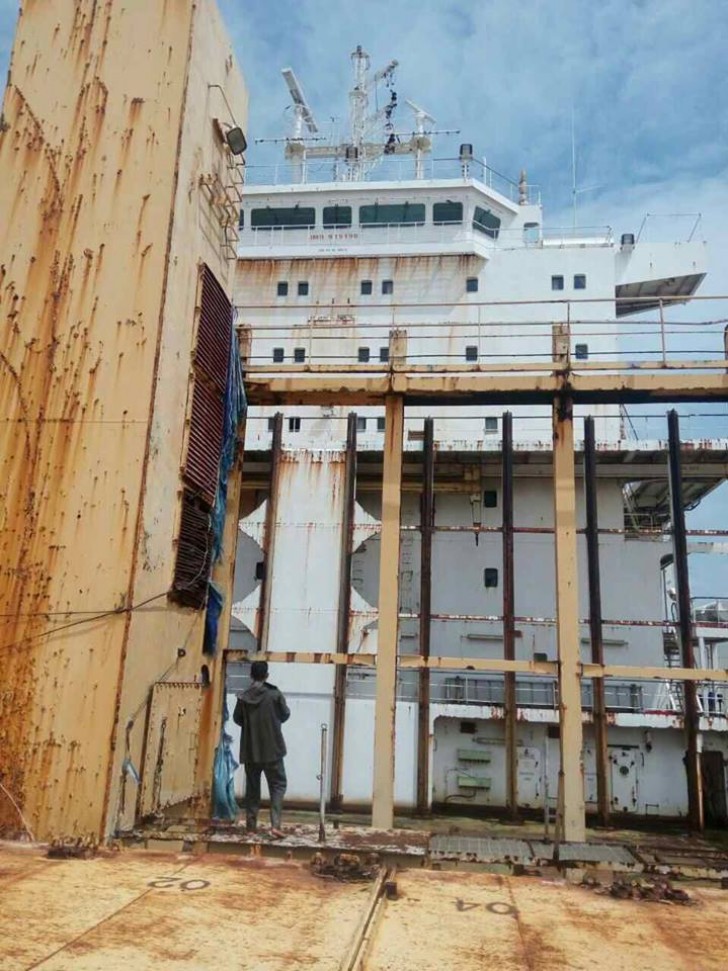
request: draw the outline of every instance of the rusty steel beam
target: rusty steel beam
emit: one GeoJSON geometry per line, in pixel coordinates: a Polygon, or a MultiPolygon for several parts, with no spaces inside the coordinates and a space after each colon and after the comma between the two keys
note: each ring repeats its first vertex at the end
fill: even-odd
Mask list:
{"type": "MultiPolygon", "coordinates": [[[[512,413],[506,411],[502,417],[502,553],[503,585],[503,627],[504,659],[515,660],[515,616],[514,545],[513,482],[513,426],[512,413]]],[[[517,818],[518,810],[516,673],[511,671],[504,674],[504,700],[506,767],[506,804],[511,818],[517,818]]]]}
{"type": "Polygon", "coordinates": [[[633,373],[604,374],[574,373],[566,369],[549,373],[530,372],[524,367],[524,372],[515,374],[498,372],[421,374],[394,369],[374,375],[341,372],[326,374],[257,375],[251,372],[246,379],[246,389],[251,405],[301,405],[318,404],[341,405],[381,405],[389,394],[401,395],[407,405],[430,407],[435,401],[440,405],[456,405],[464,402],[488,404],[549,404],[557,394],[567,392],[575,403],[629,403],[728,400],[728,373],[704,373],[681,370],[676,373],[648,373],[638,370],[633,373]]]}
{"type": "Polygon", "coordinates": [[[382,525],[380,543],[380,566],[376,673],[372,826],[377,829],[387,830],[393,827],[396,696],[397,657],[399,624],[399,574],[402,458],[404,408],[402,399],[394,395],[386,399],[386,416],[384,450],[384,470],[382,490],[382,525]]]}
{"type": "MultiPolygon", "coordinates": [[[[434,476],[435,460],[433,419],[429,416],[424,422],[423,459],[423,477],[421,499],[420,533],[421,537],[419,637],[419,655],[424,659],[430,658],[431,626],[432,559],[432,546],[434,527],[434,476]]],[[[425,813],[429,807],[429,760],[430,668],[423,667],[419,670],[418,687],[417,797],[417,808],[420,813],[425,813]]]]}
{"type": "Polygon", "coordinates": [[[553,411],[554,497],[556,624],[557,633],[560,733],[559,801],[562,810],[561,831],[566,841],[583,841],[585,837],[585,814],[583,768],[583,733],[581,711],[581,678],[576,521],[575,469],[572,402],[567,396],[554,399],[553,411]]]}
{"type": "MultiPolygon", "coordinates": [[[[685,513],[683,500],[679,420],[676,410],[671,410],[668,415],[669,450],[668,454],[673,548],[677,594],[678,618],[683,666],[688,669],[695,667],[687,546],[685,531],[685,513]]],[[[701,831],[704,825],[701,784],[699,713],[696,682],[686,680],[684,684],[684,714],[687,750],[686,759],[688,798],[688,821],[692,830],[701,831]]]]}
{"type": "MultiPolygon", "coordinates": [[[[589,621],[592,663],[604,665],[601,588],[600,577],[596,446],[594,420],[591,415],[584,420],[584,469],[586,520],[586,533],[589,597],[589,621]]],[[[599,824],[606,827],[609,823],[610,802],[609,789],[609,771],[607,727],[604,679],[596,679],[592,682],[596,772],[597,780],[597,813],[599,824]]]]}
{"type": "MultiPolygon", "coordinates": [[[[348,655],[351,594],[351,571],[353,548],[353,535],[355,512],[357,456],[357,414],[352,412],[347,419],[347,444],[344,477],[344,498],[340,545],[340,567],[337,630],[337,654],[348,655]]],[[[347,669],[346,665],[340,664],[336,667],[334,685],[334,703],[332,741],[331,791],[330,803],[333,810],[339,811],[343,800],[343,772],[347,669]]]]}
{"type": "Polygon", "coordinates": [[[259,651],[265,652],[268,648],[269,619],[272,585],[272,574],[275,546],[277,506],[281,459],[283,416],[279,411],[274,417],[271,450],[270,488],[266,510],[263,541],[264,562],[261,582],[256,634],[259,651]]]}

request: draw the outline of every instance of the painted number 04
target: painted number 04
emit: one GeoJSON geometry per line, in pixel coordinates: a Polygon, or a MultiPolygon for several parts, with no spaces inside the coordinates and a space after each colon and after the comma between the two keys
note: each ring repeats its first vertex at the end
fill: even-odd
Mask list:
{"type": "Polygon", "coordinates": [[[210,885],[209,881],[200,879],[182,880],[178,877],[162,877],[151,881],[147,884],[150,888],[161,889],[175,888],[184,891],[192,891],[205,889],[210,885]]]}

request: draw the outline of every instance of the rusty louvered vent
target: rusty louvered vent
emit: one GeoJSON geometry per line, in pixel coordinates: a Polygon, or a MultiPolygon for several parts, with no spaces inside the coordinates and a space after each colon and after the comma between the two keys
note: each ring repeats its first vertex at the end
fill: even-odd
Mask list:
{"type": "Polygon", "coordinates": [[[200,608],[205,605],[211,562],[212,536],[212,513],[217,492],[224,431],[225,397],[232,338],[232,305],[210,269],[206,265],[202,267],[200,309],[196,343],[193,357],[194,373],[187,450],[182,475],[185,484],[172,594],[173,599],[185,605],[200,608]]]}
{"type": "Polygon", "coordinates": [[[172,596],[175,601],[183,605],[198,608],[205,606],[212,553],[211,534],[211,514],[202,501],[186,489],[183,496],[172,596]]]}

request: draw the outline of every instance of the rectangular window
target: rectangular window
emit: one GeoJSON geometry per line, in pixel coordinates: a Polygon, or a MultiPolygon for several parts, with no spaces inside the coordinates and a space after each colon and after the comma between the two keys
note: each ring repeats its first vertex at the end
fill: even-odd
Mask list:
{"type": "Polygon", "coordinates": [[[586,275],[582,274],[575,274],[573,280],[574,289],[579,290],[586,290],[586,275]]]}
{"type": "Polygon", "coordinates": [[[552,275],[551,280],[551,287],[552,291],[562,291],[564,288],[564,279],[563,275],[552,275]]]}
{"type": "Polygon", "coordinates": [[[373,291],[372,284],[372,280],[362,280],[360,284],[360,291],[361,295],[371,295],[373,291]]]}
{"type": "Polygon", "coordinates": [[[485,568],[484,573],[484,584],[486,588],[496,588],[498,585],[498,569],[490,567],[491,568],[485,568]]]}
{"type": "Polygon", "coordinates": [[[498,429],[498,418],[493,416],[489,416],[485,418],[484,425],[484,431],[491,434],[493,433],[497,433],[498,429]]]}
{"type": "Polygon", "coordinates": [[[336,205],[323,208],[323,229],[334,228],[344,228],[352,226],[352,210],[351,206],[345,206],[336,205]]]}
{"type": "Polygon", "coordinates": [[[477,728],[476,722],[472,721],[461,721],[460,724],[460,733],[465,734],[470,734],[475,735],[477,728]]]}
{"type": "Polygon", "coordinates": [[[275,425],[276,421],[275,416],[272,416],[268,418],[267,422],[268,426],[268,430],[269,432],[273,432],[275,428],[275,425]]]}
{"type": "Polygon", "coordinates": [[[362,416],[357,416],[356,425],[358,431],[366,431],[367,425],[367,421],[366,417],[362,416]]]}
{"type": "Polygon", "coordinates": [[[381,416],[382,417],[377,417],[377,431],[384,432],[386,425],[386,421],[385,417],[381,416]]]}
{"type": "Polygon", "coordinates": [[[284,297],[288,295],[288,281],[279,281],[277,284],[277,296],[284,297]]]}
{"type": "Polygon", "coordinates": [[[379,353],[379,358],[380,362],[389,362],[389,346],[385,346],[380,348],[379,353]]]}
{"type": "Polygon", "coordinates": [[[496,490],[485,490],[483,494],[483,508],[497,508],[498,495],[496,490]]]}
{"type": "Polygon", "coordinates": [[[478,359],[478,350],[477,346],[467,346],[465,349],[465,357],[466,361],[472,362],[476,362],[478,359]]]}
{"type": "Polygon", "coordinates": [[[308,281],[298,281],[297,288],[297,292],[298,296],[307,296],[309,293],[309,285],[308,281]]]}
{"type": "Polygon", "coordinates": [[[285,355],[284,348],[278,347],[280,348],[274,348],[272,354],[272,358],[274,363],[283,363],[285,359],[285,355]]]}
{"type": "Polygon", "coordinates": [[[299,432],[301,428],[301,418],[296,416],[297,417],[290,417],[288,420],[288,427],[290,432],[299,432]]]}
{"type": "Polygon", "coordinates": [[[405,202],[398,204],[377,204],[359,206],[359,222],[362,227],[367,227],[389,225],[404,226],[425,225],[425,205],[405,202]]]}
{"type": "Polygon", "coordinates": [[[239,230],[243,230],[244,228],[244,210],[241,209],[239,215],[239,221],[238,226],[239,230]]]}
{"type": "Polygon", "coordinates": [[[366,363],[370,361],[370,349],[367,347],[359,347],[358,350],[358,361],[361,363],[366,363]]]}
{"type": "Polygon", "coordinates": [[[482,233],[493,239],[497,239],[498,237],[501,220],[489,210],[475,206],[472,227],[477,231],[482,233]]]}
{"type": "Polygon", "coordinates": [[[306,348],[294,348],[294,363],[304,363],[306,359],[306,348]]]}
{"type": "Polygon", "coordinates": [[[265,561],[257,561],[255,567],[255,580],[264,580],[266,572],[265,569],[265,561]]]}
{"type": "Polygon", "coordinates": [[[575,358],[578,360],[588,360],[589,355],[588,348],[588,344],[582,343],[577,343],[575,346],[575,358]]]}
{"type": "Polygon", "coordinates": [[[270,207],[251,209],[251,229],[277,229],[284,230],[306,228],[313,228],[315,224],[315,208],[311,207],[293,206],[295,207],[270,207]]]}
{"type": "Polygon", "coordinates": [[[382,294],[387,295],[393,294],[393,280],[382,280],[382,294]]]}
{"type": "Polygon", "coordinates": [[[436,203],[433,206],[433,225],[457,225],[462,224],[463,218],[463,203],[447,201],[446,202],[436,203]]]}
{"type": "Polygon", "coordinates": [[[478,292],[479,286],[479,282],[477,277],[466,278],[466,292],[478,292]]]}

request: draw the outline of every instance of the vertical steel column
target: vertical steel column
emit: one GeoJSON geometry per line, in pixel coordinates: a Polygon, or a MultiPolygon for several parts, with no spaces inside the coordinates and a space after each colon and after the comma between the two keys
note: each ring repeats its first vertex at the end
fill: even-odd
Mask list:
{"type": "Polygon", "coordinates": [[[403,424],[404,406],[401,396],[390,395],[384,400],[386,413],[382,497],[382,524],[380,546],[380,562],[378,639],[376,673],[372,826],[377,829],[389,829],[393,828],[396,694],[396,680],[399,616],[399,577],[403,424]]]}
{"type": "MultiPolygon", "coordinates": [[[[348,654],[351,593],[351,574],[357,463],[357,415],[350,412],[347,423],[347,443],[344,476],[344,499],[341,534],[339,592],[336,651],[340,654],[348,654]]],[[[337,665],[335,670],[331,784],[331,808],[339,811],[343,798],[343,762],[347,669],[346,665],[337,665]]]]}
{"type": "MultiPolygon", "coordinates": [[[[502,558],[503,580],[503,625],[504,659],[515,660],[514,576],[513,455],[513,431],[512,414],[506,411],[502,417],[502,558]]],[[[506,766],[506,806],[512,818],[516,818],[518,814],[517,757],[517,705],[515,672],[506,672],[504,676],[504,699],[506,766]]]]}
{"type": "MultiPolygon", "coordinates": [[[[421,657],[430,658],[431,623],[432,547],[434,520],[434,420],[428,416],[424,422],[423,459],[423,488],[421,496],[421,522],[420,526],[421,546],[420,585],[419,651],[421,657]]],[[[419,670],[418,711],[417,774],[417,807],[419,812],[424,813],[429,809],[429,726],[430,704],[430,672],[427,667],[419,670]]]]}
{"type": "MultiPolygon", "coordinates": [[[[682,476],[680,446],[679,417],[675,409],[668,412],[669,450],[669,473],[673,545],[682,663],[685,668],[695,668],[685,519],[682,489],[682,476]]],[[[687,749],[686,758],[688,796],[688,819],[691,829],[700,830],[704,827],[699,746],[699,716],[696,681],[684,681],[684,716],[687,749]]]]}
{"type": "Polygon", "coordinates": [[[283,414],[279,412],[274,417],[271,450],[270,490],[267,504],[264,531],[264,549],[265,557],[260,590],[257,630],[258,651],[263,652],[268,650],[268,639],[272,576],[275,544],[276,522],[282,441],[283,414]]]}
{"type": "MultiPolygon", "coordinates": [[[[599,552],[595,430],[593,417],[588,416],[584,424],[584,463],[586,518],[586,535],[588,566],[589,598],[589,617],[592,663],[604,665],[599,552]]],[[[609,763],[604,678],[594,678],[592,682],[593,694],[593,716],[595,739],[595,755],[597,786],[598,822],[603,826],[608,826],[610,809],[608,775],[609,763]]]]}
{"type": "Polygon", "coordinates": [[[561,832],[565,841],[583,841],[585,836],[583,765],[582,757],[583,735],[581,711],[580,650],[579,632],[575,476],[572,399],[564,395],[554,400],[553,415],[554,511],[555,545],[555,577],[560,729],[560,804],[562,808],[561,832]]]}

